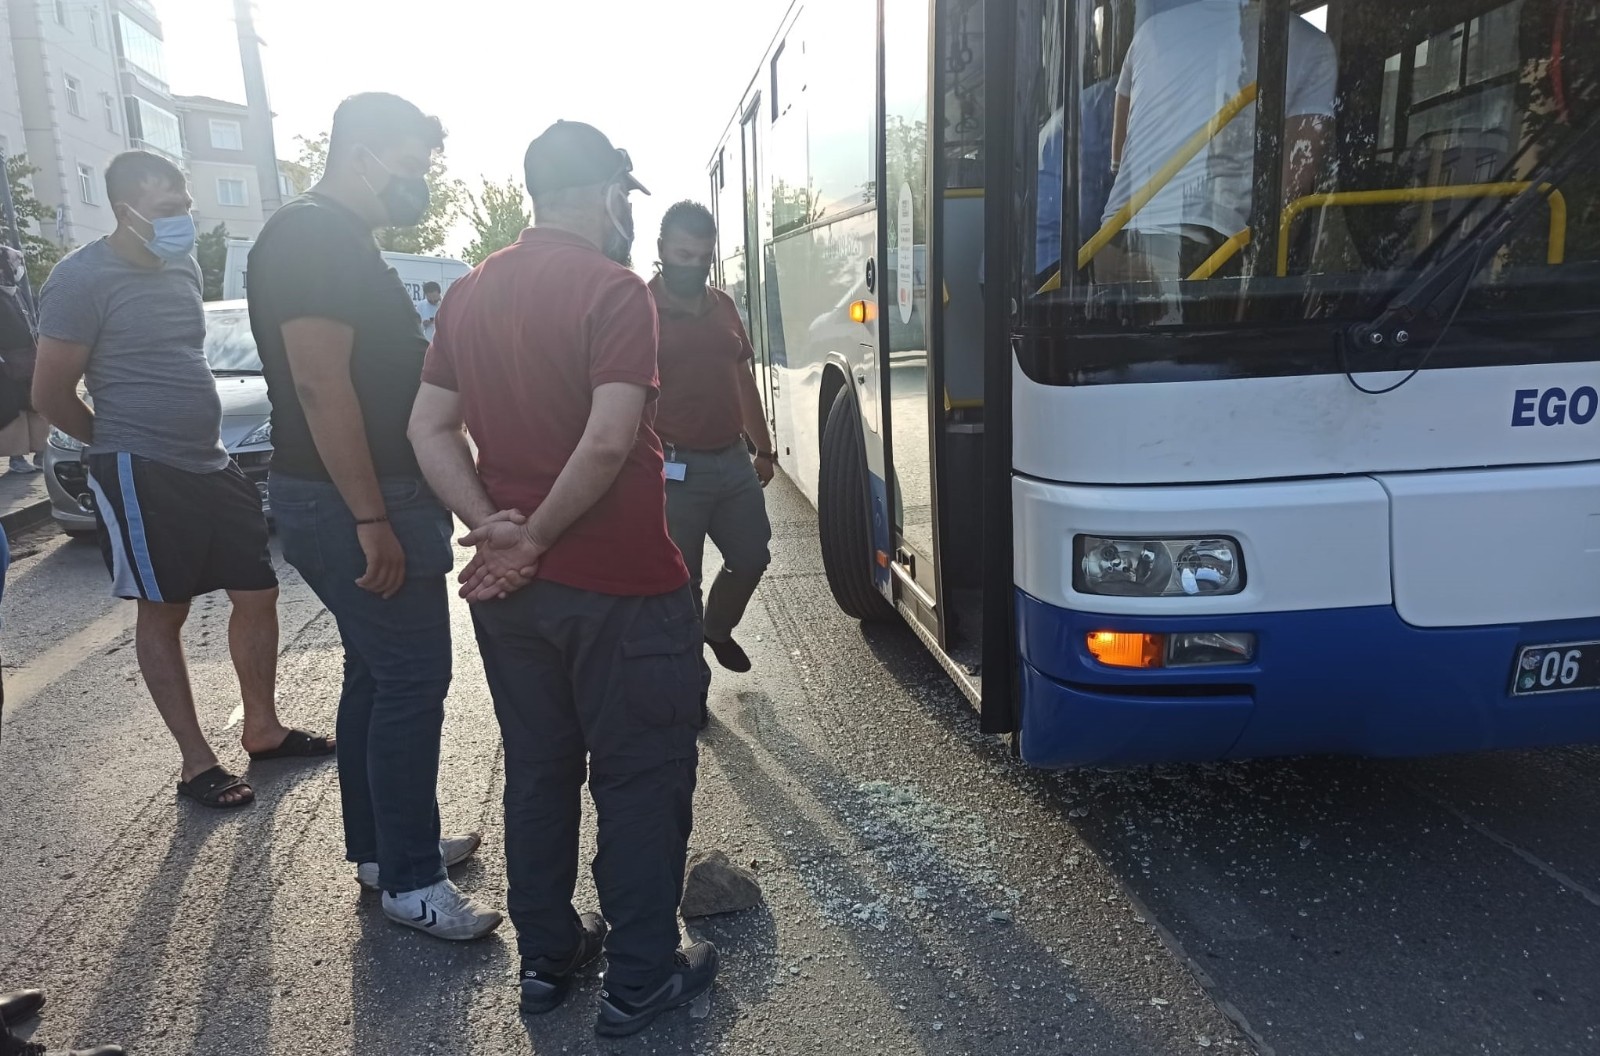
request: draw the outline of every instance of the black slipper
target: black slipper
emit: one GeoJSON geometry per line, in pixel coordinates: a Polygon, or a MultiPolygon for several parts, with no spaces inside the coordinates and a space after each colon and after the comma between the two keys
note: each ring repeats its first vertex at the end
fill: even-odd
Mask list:
{"type": "Polygon", "coordinates": [[[314,735],[300,729],[291,729],[277,748],[259,752],[249,752],[250,759],[255,762],[292,758],[310,758],[330,755],[336,750],[334,741],[326,736],[314,735]]]}
{"type": "Polygon", "coordinates": [[[205,806],[220,809],[230,809],[246,806],[255,800],[255,793],[244,780],[218,765],[205,771],[186,782],[181,780],[177,785],[178,793],[205,806]],[[222,798],[230,792],[242,788],[250,793],[242,798],[231,801],[222,798]]]}

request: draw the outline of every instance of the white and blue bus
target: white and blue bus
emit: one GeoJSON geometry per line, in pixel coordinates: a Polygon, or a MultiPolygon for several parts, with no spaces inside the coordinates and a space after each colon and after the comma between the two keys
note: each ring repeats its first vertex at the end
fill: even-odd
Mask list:
{"type": "Polygon", "coordinates": [[[722,283],[744,310],[777,445],[792,478],[817,507],[825,575],[843,611],[864,620],[904,617],[980,710],[985,731],[1011,735],[1025,761],[1048,768],[1320,753],[1397,756],[1600,740],[1600,21],[1600,5],[1583,0],[798,0],[781,23],[710,162],[722,283]]]}

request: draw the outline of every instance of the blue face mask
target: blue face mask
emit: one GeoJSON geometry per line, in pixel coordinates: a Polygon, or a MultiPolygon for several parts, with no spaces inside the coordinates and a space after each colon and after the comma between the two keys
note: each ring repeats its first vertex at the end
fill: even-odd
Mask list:
{"type": "Polygon", "coordinates": [[[152,227],[152,235],[144,240],[149,251],[166,262],[178,262],[191,255],[196,245],[197,231],[192,214],[186,213],[172,217],[159,217],[153,220],[148,220],[130,208],[132,214],[152,227]]]}

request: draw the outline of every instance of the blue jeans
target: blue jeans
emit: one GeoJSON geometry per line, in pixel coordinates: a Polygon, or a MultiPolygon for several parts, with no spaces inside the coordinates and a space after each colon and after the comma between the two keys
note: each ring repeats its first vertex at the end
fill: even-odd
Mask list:
{"type": "Polygon", "coordinates": [[[338,756],[347,856],[351,862],[378,862],[383,889],[396,894],[430,886],[446,876],[438,845],[440,830],[436,792],[445,699],[453,672],[446,576],[453,566],[452,521],[422,480],[388,477],[380,481],[389,521],[406,555],[406,581],[398,593],[387,600],[355,585],[367,568],[351,512],[333,484],[272,473],[269,484],[270,499],[286,560],[293,565],[336,619],[344,647],[344,672],[337,727],[338,756]]]}

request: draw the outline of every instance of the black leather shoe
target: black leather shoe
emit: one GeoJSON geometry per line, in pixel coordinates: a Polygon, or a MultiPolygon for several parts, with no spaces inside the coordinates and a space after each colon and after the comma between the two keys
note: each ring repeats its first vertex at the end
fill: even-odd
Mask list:
{"type": "Polygon", "coordinates": [[[21,1023],[38,1015],[46,1003],[46,996],[41,990],[30,989],[0,994],[0,1025],[21,1023]]]}
{"type": "Polygon", "coordinates": [[[716,641],[707,637],[707,642],[721,667],[736,673],[747,673],[753,668],[749,657],[735,640],[716,641]]]}

